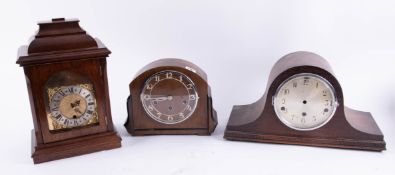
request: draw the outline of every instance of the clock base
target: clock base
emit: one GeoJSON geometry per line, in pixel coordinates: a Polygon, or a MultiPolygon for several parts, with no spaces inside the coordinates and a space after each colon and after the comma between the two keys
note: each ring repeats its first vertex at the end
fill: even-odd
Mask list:
{"type": "Polygon", "coordinates": [[[193,129],[187,128],[189,129],[184,129],[180,128],[182,129],[137,129],[130,132],[132,136],[136,136],[155,135],[193,135],[206,136],[212,134],[206,129],[193,129]]]}
{"type": "Polygon", "coordinates": [[[252,113],[250,109],[255,109],[255,105],[246,105],[242,106],[235,106],[232,111],[227,127],[225,131],[224,138],[228,140],[268,143],[289,144],[311,146],[337,148],[363,150],[372,151],[381,151],[386,150],[386,144],[380,130],[374,120],[370,113],[358,111],[345,107],[345,116],[347,124],[340,123],[327,131],[321,128],[315,133],[309,133],[305,131],[297,131],[291,130],[287,127],[282,125],[278,122],[274,125],[271,119],[276,119],[276,117],[263,116],[259,119],[256,119],[257,113],[252,113]],[[277,130],[275,127],[282,128],[277,130]],[[327,135],[322,133],[331,133],[327,135]],[[287,132],[282,131],[287,129],[287,132]]]}
{"type": "Polygon", "coordinates": [[[37,145],[36,140],[35,133],[32,129],[32,157],[35,164],[71,157],[91,153],[106,150],[117,148],[121,147],[121,139],[116,132],[106,132],[93,135],[76,138],[58,142],[37,145]]]}
{"type": "MultiPolygon", "coordinates": [[[[129,133],[133,136],[157,135],[193,135],[206,136],[211,135],[214,131],[218,123],[217,122],[217,113],[216,111],[212,109],[212,115],[209,116],[213,118],[212,119],[209,123],[209,128],[197,128],[193,129],[189,128],[171,129],[135,129],[127,127],[126,128],[129,133]]],[[[128,123],[126,123],[125,126],[128,126],[128,123]]]]}
{"type": "Polygon", "coordinates": [[[324,147],[338,148],[347,149],[366,150],[371,151],[381,151],[385,150],[385,142],[381,141],[371,140],[365,140],[343,139],[319,138],[311,138],[288,136],[275,135],[263,134],[250,133],[234,131],[227,131],[224,137],[228,140],[237,141],[259,142],[264,143],[288,144],[309,146],[324,147]]]}
{"type": "Polygon", "coordinates": [[[166,127],[159,128],[161,127],[153,128],[135,128],[133,121],[134,117],[133,118],[133,113],[129,110],[132,103],[132,99],[130,95],[127,100],[127,104],[128,114],[127,120],[124,125],[129,134],[133,136],[157,135],[193,135],[206,136],[211,135],[214,131],[218,123],[217,114],[216,110],[212,107],[212,100],[211,96],[208,96],[208,101],[207,105],[208,107],[208,111],[211,111],[207,113],[208,121],[206,126],[205,126],[193,128],[164,128],[166,127]],[[203,128],[206,127],[208,128],[203,128]]]}

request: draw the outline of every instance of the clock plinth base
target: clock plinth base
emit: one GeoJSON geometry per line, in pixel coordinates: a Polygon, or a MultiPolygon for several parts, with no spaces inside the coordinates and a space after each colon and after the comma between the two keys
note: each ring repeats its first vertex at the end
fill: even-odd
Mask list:
{"type": "Polygon", "coordinates": [[[314,135],[314,134],[306,135],[302,135],[306,133],[297,133],[297,130],[291,134],[284,135],[286,134],[277,133],[271,128],[273,125],[264,125],[265,120],[250,120],[253,113],[247,112],[254,106],[248,105],[243,106],[235,106],[232,111],[228,125],[225,131],[224,138],[228,140],[267,143],[300,145],[309,146],[326,147],[348,149],[375,151],[381,151],[386,150],[386,144],[380,131],[373,118],[369,113],[357,111],[349,108],[344,108],[350,123],[347,128],[338,128],[336,135],[324,136],[321,134],[314,135]],[[358,136],[345,136],[346,134],[352,132],[358,132],[358,136]],[[371,134],[362,131],[374,132],[377,134],[371,134]]]}
{"type": "Polygon", "coordinates": [[[193,129],[187,128],[189,129],[171,130],[163,130],[161,129],[157,130],[151,129],[153,130],[135,130],[129,133],[132,133],[132,136],[136,136],[155,135],[195,135],[206,136],[212,134],[208,132],[207,129],[193,129]]]}
{"type": "Polygon", "coordinates": [[[263,134],[251,133],[235,131],[227,131],[224,137],[228,140],[237,141],[257,142],[266,143],[285,144],[302,145],[307,146],[326,147],[346,149],[366,150],[371,151],[381,151],[385,150],[385,144],[383,141],[369,140],[364,140],[342,139],[320,138],[312,138],[298,137],[275,135],[263,134]]]}
{"type": "MultiPolygon", "coordinates": [[[[199,128],[191,129],[193,128],[167,129],[136,129],[128,128],[127,126],[127,131],[133,136],[137,136],[156,135],[191,135],[206,136],[211,135],[214,131],[217,125],[217,112],[214,110],[212,110],[212,117],[211,114],[212,120],[209,124],[209,128],[199,128]]],[[[126,126],[129,124],[127,123],[124,125],[126,126]]]]}
{"type": "Polygon", "coordinates": [[[121,139],[116,132],[108,132],[71,139],[53,143],[37,145],[34,130],[32,130],[32,157],[35,164],[37,164],[60,159],[91,153],[106,150],[108,150],[121,147],[121,139]]]}

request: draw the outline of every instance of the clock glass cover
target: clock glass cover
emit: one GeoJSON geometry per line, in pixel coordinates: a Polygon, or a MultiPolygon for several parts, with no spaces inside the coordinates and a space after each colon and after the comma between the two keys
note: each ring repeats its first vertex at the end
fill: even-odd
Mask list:
{"type": "Polygon", "coordinates": [[[145,84],[141,93],[141,101],[144,108],[148,115],[153,119],[161,123],[166,124],[174,124],[182,122],[188,119],[193,113],[196,109],[199,97],[194,83],[189,77],[182,73],[177,71],[170,70],[166,70],[157,73],[148,78],[145,84]]]}
{"type": "Polygon", "coordinates": [[[334,89],[328,81],[318,75],[309,73],[303,73],[292,76],[282,83],[277,90],[273,98],[274,109],[277,116],[285,125],[293,129],[304,131],[313,130],[323,126],[330,121],[336,110],[337,106],[334,89]]]}

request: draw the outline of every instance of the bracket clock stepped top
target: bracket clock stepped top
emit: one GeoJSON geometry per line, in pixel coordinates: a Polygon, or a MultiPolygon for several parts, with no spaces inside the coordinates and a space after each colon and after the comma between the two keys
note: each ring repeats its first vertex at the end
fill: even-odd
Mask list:
{"type": "Polygon", "coordinates": [[[206,73],[196,65],[190,62],[180,59],[168,58],[155,61],[142,68],[136,75],[134,79],[129,85],[130,95],[127,100],[128,118],[124,126],[132,136],[153,135],[181,135],[191,134],[194,135],[210,135],[214,130],[217,125],[217,114],[212,105],[212,100],[210,86],[208,85],[206,73]]]}
{"type": "Polygon", "coordinates": [[[309,52],[296,52],[287,55],[280,59],[272,68],[269,78],[266,91],[262,98],[251,105],[234,106],[225,131],[224,138],[230,140],[275,143],[352,149],[376,151],[381,151],[386,149],[384,137],[381,131],[370,113],[358,111],[344,106],[343,93],[340,85],[327,61],[319,55],[309,52]]]}
{"type": "Polygon", "coordinates": [[[99,39],[91,37],[85,30],[81,28],[77,19],[72,19],[56,18],[51,21],[45,21],[38,23],[39,29],[33,39],[28,46],[19,47],[17,65],[26,66],[37,64],[45,64],[48,62],[58,62],[85,59],[89,59],[97,57],[106,58],[111,52],[102,43],[99,39]]]}
{"type": "Polygon", "coordinates": [[[17,63],[24,68],[34,126],[32,133],[32,156],[34,163],[39,163],[105,150],[121,147],[121,139],[116,132],[113,125],[110,106],[106,59],[111,52],[98,40],[90,36],[79,25],[79,20],[66,20],[62,18],[58,18],[51,21],[39,23],[39,30],[28,46],[23,46],[19,49],[17,63]]]}

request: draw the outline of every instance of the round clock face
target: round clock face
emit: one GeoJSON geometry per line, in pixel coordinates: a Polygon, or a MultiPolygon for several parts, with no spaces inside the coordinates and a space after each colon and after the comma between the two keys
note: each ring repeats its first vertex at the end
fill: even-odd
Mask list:
{"type": "Polygon", "coordinates": [[[89,121],[91,120],[95,111],[96,107],[96,101],[92,93],[88,90],[80,86],[67,86],[59,89],[52,97],[49,105],[52,118],[58,123],[63,126],[69,128],[85,125],[89,121]]]}
{"type": "Polygon", "coordinates": [[[284,124],[293,129],[305,131],[312,130],[322,127],[331,119],[335,112],[337,107],[337,102],[335,98],[334,88],[332,86],[327,80],[315,74],[307,73],[301,73],[303,74],[298,74],[291,77],[282,83],[277,90],[273,99],[273,103],[276,115],[284,124]]]}
{"type": "Polygon", "coordinates": [[[189,118],[193,113],[196,109],[199,97],[196,89],[195,85],[189,77],[180,72],[176,71],[166,70],[153,75],[146,81],[141,94],[141,98],[142,104],[145,110],[151,118],[161,123],[168,124],[174,124],[182,122],[189,118]]]}

